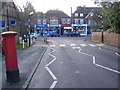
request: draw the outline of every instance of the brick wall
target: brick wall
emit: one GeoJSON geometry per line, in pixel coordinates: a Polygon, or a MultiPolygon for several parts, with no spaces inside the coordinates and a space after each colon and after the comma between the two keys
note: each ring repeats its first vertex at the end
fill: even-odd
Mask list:
{"type": "MultiPolygon", "coordinates": [[[[106,44],[117,46],[119,46],[120,48],[120,34],[111,33],[107,32],[103,32],[103,42],[106,44]]],[[[92,40],[99,41],[101,42],[102,40],[102,33],[100,32],[93,32],[92,36],[92,40]]]]}
{"type": "Polygon", "coordinates": [[[99,41],[101,42],[101,36],[102,36],[101,32],[93,32],[92,36],[92,40],[99,41]]]}

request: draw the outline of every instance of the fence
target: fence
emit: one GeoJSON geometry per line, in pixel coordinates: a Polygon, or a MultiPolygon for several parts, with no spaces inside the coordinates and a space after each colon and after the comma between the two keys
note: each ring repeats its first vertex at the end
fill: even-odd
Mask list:
{"type": "Polygon", "coordinates": [[[117,46],[119,46],[120,48],[120,34],[113,33],[105,32],[101,33],[103,32],[93,32],[92,35],[92,40],[102,42],[106,44],[117,46]]]}

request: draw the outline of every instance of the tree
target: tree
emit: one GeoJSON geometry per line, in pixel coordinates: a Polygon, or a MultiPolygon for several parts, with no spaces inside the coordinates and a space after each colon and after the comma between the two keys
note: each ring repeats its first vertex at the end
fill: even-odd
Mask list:
{"type": "Polygon", "coordinates": [[[96,4],[100,3],[102,7],[102,15],[108,19],[106,23],[109,23],[110,24],[110,28],[112,32],[120,33],[120,1],[116,0],[110,0],[107,2],[99,2],[96,4]]]}
{"type": "Polygon", "coordinates": [[[24,8],[22,12],[22,8],[21,11],[19,13],[21,20],[21,29],[22,27],[21,34],[22,36],[26,34],[27,36],[28,22],[29,16],[29,12],[32,12],[30,11],[34,12],[34,16],[33,14],[30,18],[32,22],[31,23],[31,32],[33,30],[34,26],[36,23],[37,16],[36,18],[37,15],[35,10],[33,6],[30,2],[27,2],[25,6],[22,7],[24,8]]]}

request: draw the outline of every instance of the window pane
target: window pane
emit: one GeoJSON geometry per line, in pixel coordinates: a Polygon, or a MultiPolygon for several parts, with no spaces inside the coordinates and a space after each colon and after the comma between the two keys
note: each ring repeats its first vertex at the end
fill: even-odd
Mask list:
{"type": "Polygon", "coordinates": [[[83,17],[83,13],[80,13],[80,17],[83,17]]]}

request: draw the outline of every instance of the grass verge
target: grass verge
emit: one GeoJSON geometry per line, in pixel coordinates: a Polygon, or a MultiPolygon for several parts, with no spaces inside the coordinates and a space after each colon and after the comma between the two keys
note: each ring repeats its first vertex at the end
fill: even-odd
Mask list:
{"type": "Polygon", "coordinates": [[[101,43],[103,42],[92,40],[90,41],[97,43],[101,43]]]}
{"type": "Polygon", "coordinates": [[[23,49],[23,44],[21,43],[16,46],[17,50],[23,50],[28,48],[29,46],[26,44],[24,44],[24,48],[23,49]]]}

